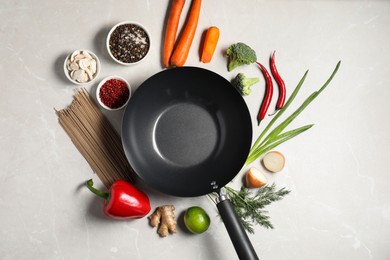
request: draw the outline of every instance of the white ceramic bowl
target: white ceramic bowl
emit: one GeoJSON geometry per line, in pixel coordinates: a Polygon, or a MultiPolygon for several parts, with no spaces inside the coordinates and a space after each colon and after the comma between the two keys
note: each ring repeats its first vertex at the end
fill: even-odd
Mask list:
{"type": "Polygon", "coordinates": [[[146,58],[149,54],[151,49],[151,38],[149,33],[147,29],[142,25],[136,22],[132,21],[124,21],[122,22],[121,22],[112,27],[112,28],[109,32],[106,40],[106,44],[107,50],[112,59],[119,64],[128,66],[137,64],[141,62],[146,59],[146,58]],[[112,53],[110,47],[110,40],[112,35],[116,28],[120,26],[121,25],[126,25],[124,24],[135,25],[139,27],[146,33],[147,37],[149,40],[149,48],[147,52],[140,60],[132,62],[128,62],[128,63],[117,59],[112,53]]]}
{"type": "Polygon", "coordinates": [[[80,49],[72,52],[67,56],[64,62],[64,72],[66,76],[69,80],[71,82],[78,85],[84,85],[89,84],[95,81],[99,74],[101,69],[101,64],[99,59],[96,54],[91,51],[84,49],[80,49]],[[79,82],[73,79],[72,78],[70,74],[71,74],[71,71],[68,70],[67,61],[70,60],[71,57],[73,53],[78,52],[82,52],[80,51],[84,51],[88,53],[96,62],[96,72],[97,73],[93,74],[93,78],[85,82],[79,82]]]}
{"type": "Polygon", "coordinates": [[[113,75],[115,76],[110,76],[105,78],[101,81],[97,87],[96,91],[96,95],[98,102],[101,106],[107,110],[114,111],[120,110],[121,109],[125,107],[128,103],[130,99],[132,94],[132,90],[130,85],[123,77],[117,76],[113,75]],[[104,104],[101,99],[100,96],[100,92],[103,85],[110,79],[116,79],[125,82],[127,87],[129,90],[129,96],[127,100],[121,107],[115,108],[111,108],[104,104]]]}

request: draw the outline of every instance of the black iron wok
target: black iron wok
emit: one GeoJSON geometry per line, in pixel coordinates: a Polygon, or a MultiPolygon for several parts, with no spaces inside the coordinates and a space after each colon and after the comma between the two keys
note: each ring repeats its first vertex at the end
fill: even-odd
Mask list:
{"type": "Polygon", "coordinates": [[[122,126],[122,140],[125,153],[133,169],[144,182],[156,189],[164,193],[176,196],[188,197],[204,195],[214,192],[218,194],[217,207],[240,259],[258,259],[255,251],[237,216],[229,200],[221,192],[221,188],[231,181],[242,167],[247,157],[252,142],[252,125],[248,109],[241,96],[228,81],[219,75],[208,70],[194,67],[182,67],[162,71],[151,77],[141,84],[129,102],[124,114],[122,126]]]}

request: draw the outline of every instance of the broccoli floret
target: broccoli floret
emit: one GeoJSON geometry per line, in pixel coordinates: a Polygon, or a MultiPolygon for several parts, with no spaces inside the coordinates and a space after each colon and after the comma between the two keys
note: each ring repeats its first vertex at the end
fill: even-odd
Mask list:
{"type": "Polygon", "coordinates": [[[247,45],[243,43],[239,42],[239,43],[232,44],[227,50],[226,53],[229,59],[228,66],[228,71],[231,71],[236,68],[242,65],[246,64],[250,64],[256,62],[257,59],[255,51],[247,45]]]}
{"type": "Polygon", "coordinates": [[[248,78],[242,73],[238,73],[236,77],[232,80],[232,85],[237,88],[242,95],[245,96],[249,95],[251,92],[251,86],[259,82],[259,78],[248,78]]]}

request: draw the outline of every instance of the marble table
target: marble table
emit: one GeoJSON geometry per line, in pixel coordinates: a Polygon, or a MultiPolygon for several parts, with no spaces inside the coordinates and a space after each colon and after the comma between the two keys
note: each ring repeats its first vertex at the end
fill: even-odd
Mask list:
{"type": "MultiPolygon", "coordinates": [[[[261,81],[245,99],[253,119],[253,137],[258,136],[270,118],[258,127],[255,119],[264,91],[264,80],[256,66],[247,66],[228,73],[224,52],[230,44],[241,41],[256,49],[258,60],[266,64],[272,51],[276,49],[279,71],[285,78],[288,96],[308,68],[309,74],[301,92],[294,102],[296,106],[324,83],[338,61],[342,61],[341,68],[331,84],[293,123],[291,127],[314,123],[314,128],[276,148],[286,156],[286,165],[282,172],[274,174],[265,173],[270,183],[292,190],[286,198],[267,207],[274,229],[255,227],[255,234],[249,236],[261,259],[390,259],[390,178],[389,174],[390,92],[390,1],[326,1],[269,1],[261,0],[233,1],[209,1],[203,0],[198,28],[186,65],[209,69],[230,80],[239,72],[259,77],[261,81]],[[219,45],[211,63],[205,65],[199,61],[199,48],[203,31],[213,24],[221,29],[219,45]]],[[[95,197],[82,185],[85,180],[93,178],[99,187],[98,179],[59,124],[54,109],[66,108],[78,86],[72,84],[64,77],[63,64],[66,54],[77,49],[89,49],[98,55],[103,65],[98,80],[115,74],[126,78],[135,89],[148,77],[162,70],[161,59],[163,30],[169,1],[146,0],[88,1],[21,1],[3,0],[0,4],[0,61],[0,166],[0,259],[203,259],[237,259],[233,246],[213,204],[207,197],[181,198],[164,195],[142,186],[150,197],[152,208],[165,204],[174,204],[179,223],[178,233],[161,239],[145,218],[133,221],[116,221],[103,216],[102,201],[95,197]],[[110,59],[105,46],[106,35],[113,25],[124,20],[137,21],[149,29],[152,37],[151,53],[143,63],[130,67],[118,65],[110,59]],[[208,231],[200,235],[192,235],[185,231],[181,219],[186,208],[194,205],[202,206],[213,220],[208,231]]],[[[103,112],[116,129],[120,129],[123,111],[103,112]]],[[[258,159],[240,172],[239,177],[250,167],[263,168],[258,159]]],[[[191,1],[187,1],[183,10],[182,25],[191,1]]],[[[98,84],[94,82],[86,87],[92,94],[98,84]]],[[[229,185],[240,187],[241,177],[229,185]]]]}

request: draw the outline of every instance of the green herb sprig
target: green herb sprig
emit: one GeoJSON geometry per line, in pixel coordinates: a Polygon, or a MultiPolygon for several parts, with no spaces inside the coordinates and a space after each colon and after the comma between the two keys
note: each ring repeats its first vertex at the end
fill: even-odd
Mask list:
{"type": "Polygon", "coordinates": [[[281,200],[285,196],[291,192],[285,188],[277,190],[275,184],[271,185],[267,185],[260,188],[255,191],[250,190],[242,187],[240,190],[236,190],[227,186],[225,187],[226,191],[226,194],[230,200],[243,226],[249,233],[254,234],[254,225],[260,225],[266,228],[272,229],[273,227],[268,214],[268,211],[264,210],[265,207],[273,202],[281,200]]]}
{"type": "Polygon", "coordinates": [[[313,124],[306,125],[283,133],[283,130],[306,108],[330,83],[340,67],[341,61],[339,61],[336,66],[331,75],[321,88],[317,91],[313,92],[293,113],[276,127],[264,138],[266,134],[277,120],[288,108],[295,98],[302,86],[307,76],[308,72],[307,70],[282,109],[277,112],[273,118],[259,136],[252,147],[245,163],[247,165],[254,161],[265,153],[279,145],[284,142],[300,134],[311,128],[313,124]]]}

